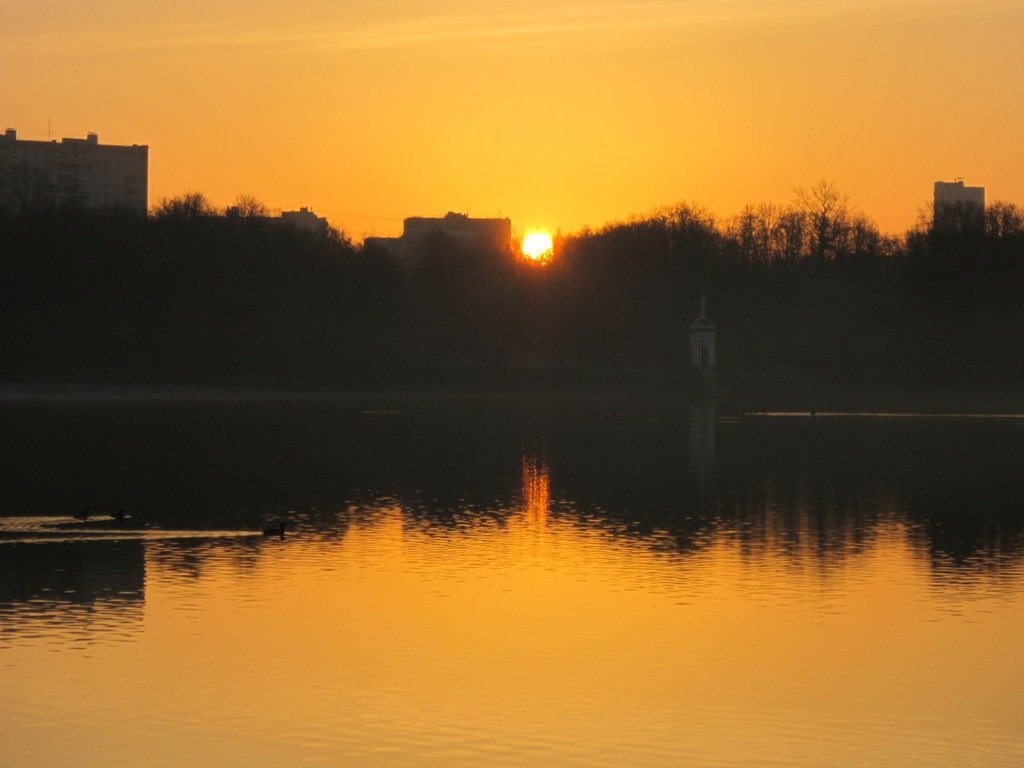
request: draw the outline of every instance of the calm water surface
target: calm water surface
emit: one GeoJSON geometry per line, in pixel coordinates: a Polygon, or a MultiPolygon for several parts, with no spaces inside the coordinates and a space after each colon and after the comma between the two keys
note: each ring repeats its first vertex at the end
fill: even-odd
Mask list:
{"type": "Polygon", "coordinates": [[[366,407],[325,399],[304,401],[9,402],[2,405],[4,485],[0,490],[0,766],[355,765],[705,766],[1024,766],[1024,496],[1022,419],[727,415],[705,406],[564,409],[518,403],[366,407]],[[282,518],[292,527],[282,540],[259,532],[282,518]],[[123,507],[129,516],[121,526],[109,516],[123,507]]]}

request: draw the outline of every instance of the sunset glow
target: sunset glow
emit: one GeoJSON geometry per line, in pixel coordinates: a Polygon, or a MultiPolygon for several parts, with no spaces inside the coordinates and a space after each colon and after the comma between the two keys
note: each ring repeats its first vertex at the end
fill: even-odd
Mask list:
{"type": "Polygon", "coordinates": [[[1024,23],[1024,3],[1005,0],[841,0],[823,5],[781,0],[538,2],[500,7],[467,0],[350,3],[190,0],[173,4],[5,0],[0,11],[0,121],[26,139],[81,137],[94,130],[103,143],[150,146],[150,203],[194,189],[223,207],[245,192],[277,210],[307,206],[354,237],[400,235],[403,218],[427,211],[466,210],[479,217],[508,216],[516,227],[537,220],[571,233],[681,202],[697,202],[724,219],[750,204],[792,202],[794,189],[827,177],[887,233],[912,227],[936,180],[960,177],[986,188],[988,198],[1024,203],[1021,135],[1024,101],[1006,95],[1024,92],[1019,46],[1024,23]]]}
{"type": "Polygon", "coordinates": [[[1024,768],[1024,101],[1024,0],[174,0],[0,0],[0,490],[0,768],[335,765],[380,768],[779,766],[1024,768]]]}
{"type": "Polygon", "coordinates": [[[544,262],[550,259],[552,254],[553,244],[551,235],[545,232],[531,232],[524,237],[522,244],[522,253],[528,259],[535,262],[544,262]]]}

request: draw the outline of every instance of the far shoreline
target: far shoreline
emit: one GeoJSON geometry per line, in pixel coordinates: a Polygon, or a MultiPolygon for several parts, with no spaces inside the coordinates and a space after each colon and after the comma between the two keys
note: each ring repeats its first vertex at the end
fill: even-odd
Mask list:
{"type": "Polygon", "coordinates": [[[724,375],[716,385],[692,383],[578,382],[553,380],[512,383],[450,383],[427,385],[357,387],[162,385],[103,385],[76,383],[0,383],[0,405],[56,403],[286,403],[331,403],[366,411],[439,409],[605,411],[619,409],[646,412],[686,411],[693,406],[713,406],[719,415],[791,414],[826,415],[1024,415],[1024,393],[1012,385],[985,387],[903,387],[857,386],[815,382],[754,382],[724,375]]]}

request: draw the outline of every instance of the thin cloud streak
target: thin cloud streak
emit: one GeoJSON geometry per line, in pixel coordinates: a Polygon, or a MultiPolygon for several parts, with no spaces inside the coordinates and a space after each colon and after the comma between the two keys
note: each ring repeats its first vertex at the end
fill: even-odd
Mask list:
{"type": "Polygon", "coordinates": [[[359,21],[346,28],[344,19],[334,22],[340,28],[329,31],[302,25],[264,25],[247,28],[224,24],[180,27],[156,33],[149,30],[100,31],[24,37],[0,35],[8,51],[34,52],[115,46],[122,49],[161,50],[247,48],[271,50],[362,52],[484,45],[565,46],[605,41],[612,43],[671,34],[753,30],[760,31],[853,17],[918,18],[1024,10],[1021,0],[837,0],[826,4],[813,0],[659,0],[636,3],[610,0],[600,3],[521,6],[514,10],[485,11],[359,21]]]}

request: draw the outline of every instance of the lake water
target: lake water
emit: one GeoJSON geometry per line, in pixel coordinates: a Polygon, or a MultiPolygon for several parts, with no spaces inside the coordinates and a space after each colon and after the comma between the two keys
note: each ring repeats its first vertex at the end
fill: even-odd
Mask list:
{"type": "Polygon", "coordinates": [[[897,415],[728,414],[710,404],[574,403],[569,400],[367,401],[328,398],[9,400],[1,403],[0,504],[0,766],[679,766],[1021,766],[1024,759],[1024,418],[926,418],[897,415]],[[259,533],[281,519],[291,526],[283,538],[259,533]]]}

